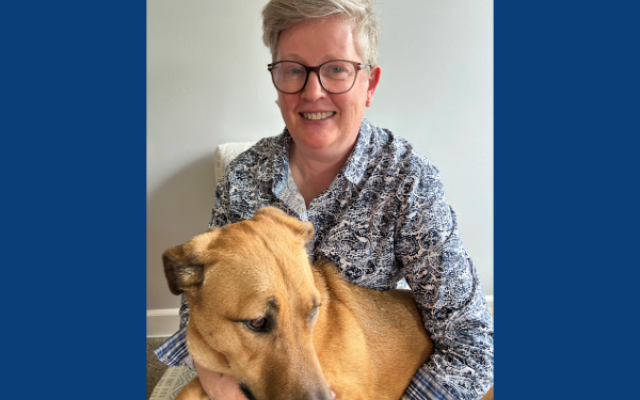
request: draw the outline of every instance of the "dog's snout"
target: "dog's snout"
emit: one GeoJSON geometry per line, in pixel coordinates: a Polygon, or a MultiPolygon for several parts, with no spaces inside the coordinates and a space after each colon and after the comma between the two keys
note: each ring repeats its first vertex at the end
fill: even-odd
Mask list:
{"type": "Polygon", "coordinates": [[[309,394],[306,398],[302,399],[303,400],[332,400],[336,397],[335,396],[331,390],[326,386],[323,385],[316,390],[309,394]]]}

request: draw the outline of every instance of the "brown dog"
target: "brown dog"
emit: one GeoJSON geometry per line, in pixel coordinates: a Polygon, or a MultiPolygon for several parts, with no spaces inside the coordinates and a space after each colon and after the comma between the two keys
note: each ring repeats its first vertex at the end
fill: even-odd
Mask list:
{"type": "MultiPolygon", "coordinates": [[[[331,389],[339,400],[364,399],[399,399],[416,371],[432,353],[432,343],[425,329],[411,292],[406,290],[379,291],[360,287],[342,280],[333,264],[319,263],[311,268],[306,245],[313,236],[313,226],[307,222],[301,222],[274,208],[266,208],[257,212],[252,219],[220,228],[214,228],[182,245],[168,249],[163,255],[165,272],[171,291],[175,294],[185,293],[191,308],[187,334],[189,351],[196,362],[208,369],[235,376],[249,400],[332,400],[331,389]]],[[[197,378],[183,388],[177,399],[207,399],[197,378]]]]}

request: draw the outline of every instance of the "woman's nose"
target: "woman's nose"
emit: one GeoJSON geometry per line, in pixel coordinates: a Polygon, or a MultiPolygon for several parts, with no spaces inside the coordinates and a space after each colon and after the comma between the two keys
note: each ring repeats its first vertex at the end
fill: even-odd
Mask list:
{"type": "Polygon", "coordinates": [[[303,90],[303,96],[306,100],[310,101],[314,101],[324,96],[326,92],[325,91],[320,82],[318,73],[315,71],[311,71],[307,81],[306,85],[303,90]]]}

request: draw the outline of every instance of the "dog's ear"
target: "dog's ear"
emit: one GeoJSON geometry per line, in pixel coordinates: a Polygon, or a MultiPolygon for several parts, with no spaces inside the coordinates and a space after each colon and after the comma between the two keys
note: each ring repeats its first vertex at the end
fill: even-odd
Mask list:
{"type": "Polygon", "coordinates": [[[205,263],[207,260],[207,250],[210,244],[220,233],[220,229],[214,228],[202,234],[197,236],[190,241],[181,245],[170,248],[163,253],[164,272],[171,292],[176,295],[180,294],[186,291],[197,291],[203,284],[205,263]]]}
{"type": "Polygon", "coordinates": [[[273,207],[266,207],[257,211],[252,219],[267,218],[287,226],[291,230],[302,238],[305,243],[310,241],[314,236],[314,230],[313,225],[309,222],[303,222],[294,217],[290,216],[280,209],[273,207]]]}

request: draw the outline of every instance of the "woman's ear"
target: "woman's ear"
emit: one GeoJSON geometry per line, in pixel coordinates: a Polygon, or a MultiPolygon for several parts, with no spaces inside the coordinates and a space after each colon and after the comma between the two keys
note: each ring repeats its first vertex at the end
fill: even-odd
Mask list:
{"type": "Polygon", "coordinates": [[[367,97],[368,99],[372,99],[375,91],[380,80],[381,74],[381,67],[378,65],[372,65],[370,70],[368,78],[368,82],[367,97]]]}

